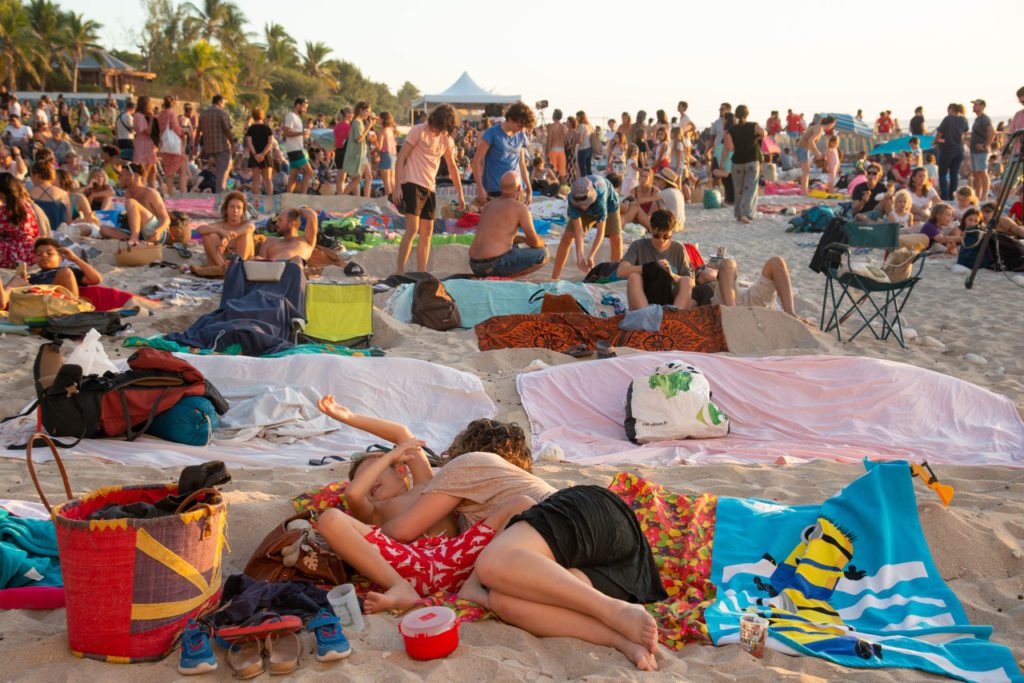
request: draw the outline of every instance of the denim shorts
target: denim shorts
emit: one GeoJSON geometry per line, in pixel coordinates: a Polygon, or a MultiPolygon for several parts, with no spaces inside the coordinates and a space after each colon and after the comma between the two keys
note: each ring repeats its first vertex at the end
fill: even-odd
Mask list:
{"type": "Polygon", "coordinates": [[[546,261],[548,254],[546,248],[521,247],[515,244],[512,249],[497,257],[486,259],[470,259],[470,266],[473,273],[479,277],[512,277],[546,261]]]}
{"type": "Polygon", "coordinates": [[[796,151],[796,155],[797,161],[801,163],[809,160],[809,150],[805,148],[797,146],[796,151]]]}
{"type": "Polygon", "coordinates": [[[987,170],[988,158],[988,152],[972,152],[971,156],[972,172],[981,172],[987,170]]]}
{"type": "Polygon", "coordinates": [[[385,152],[381,152],[379,156],[379,161],[378,170],[391,170],[394,166],[394,158],[392,154],[385,152]]]}

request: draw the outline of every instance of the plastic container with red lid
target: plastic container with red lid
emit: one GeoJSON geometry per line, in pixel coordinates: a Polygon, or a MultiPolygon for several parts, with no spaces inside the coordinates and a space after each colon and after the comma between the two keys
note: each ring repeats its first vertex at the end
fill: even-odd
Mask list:
{"type": "Polygon", "coordinates": [[[399,631],[403,638],[407,654],[414,659],[427,660],[445,657],[455,650],[459,642],[459,623],[453,610],[442,606],[432,606],[416,610],[403,617],[399,624],[399,631]]]}

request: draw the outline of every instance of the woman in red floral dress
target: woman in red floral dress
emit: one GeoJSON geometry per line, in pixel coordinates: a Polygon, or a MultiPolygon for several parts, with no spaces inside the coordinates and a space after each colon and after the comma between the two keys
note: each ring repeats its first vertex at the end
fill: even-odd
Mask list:
{"type": "Polygon", "coordinates": [[[32,263],[34,259],[33,244],[39,236],[39,227],[30,198],[21,182],[9,173],[0,173],[0,242],[0,268],[14,268],[21,263],[32,263]]]}

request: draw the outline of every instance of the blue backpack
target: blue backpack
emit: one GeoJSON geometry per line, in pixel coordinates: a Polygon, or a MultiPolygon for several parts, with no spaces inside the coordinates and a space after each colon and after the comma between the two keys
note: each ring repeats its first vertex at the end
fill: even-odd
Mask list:
{"type": "Polygon", "coordinates": [[[800,215],[795,217],[789,221],[790,227],[785,231],[798,233],[813,232],[819,233],[824,231],[833,218],[835,218],[835,213],[832,207],[823,204],[821,205],[816,205],[804,210],[800,215]]]}
{"type": "Polygon", "coordinates": [[[713,188],[705,190],[703,197],[703,207],[706,209],[717,209],[722,207],[722,195],[718,189],[713,188]]]}

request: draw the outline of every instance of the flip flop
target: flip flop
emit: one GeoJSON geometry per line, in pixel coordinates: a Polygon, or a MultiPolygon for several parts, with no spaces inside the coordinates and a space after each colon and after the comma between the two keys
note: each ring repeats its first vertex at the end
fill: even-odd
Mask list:
{"type": "Polygon", "coordinates": [[[290,615],[281,615],[271,612],[260,612],[238,625],[223,627],[217,630],[216,637],[220,640],[228,643],[256,638],[263,638],[273,633],[280,632],[294,632],[300,630],[303,625],[302,621],[298,616],[290,615]]]}
{"type": "Polygon", "coordinates": [[[174,250],[183,258],[188,259],[193,256],[193,252],[186,245],[179,243],[175,243],[171,245],[174,250]]]}
{"type": "Polygon", "coordinates": [[[344,272],[346,276],[360,276],[365,275],[365,272],[361,266],[357,263],[351,261],[346,264],[344,268],[344,272]]]}
{"type": "Polygon", "coordinates": [[[267,655],[268,668],[271,675],[286,675],[298,670],[301,651],[301,642],[299,636],[293,632],[268,635],[265,642],[265,648],[267,655]]]}
{"type": "Polygon", "coordinates": [[[594,350],[583,344],[576,344],[568,349],[565,353],[576,358],[583,358],[594,354],[594,350]]]}
{"type": "Polygon", "coordinates": [[[231,644],[227,651],[226,659],[236,678],[243,680],[250,679],[260,675],[266,671],[266,666],[262,654],[262,640],[253,638],[236,642],[231,644]]]}

